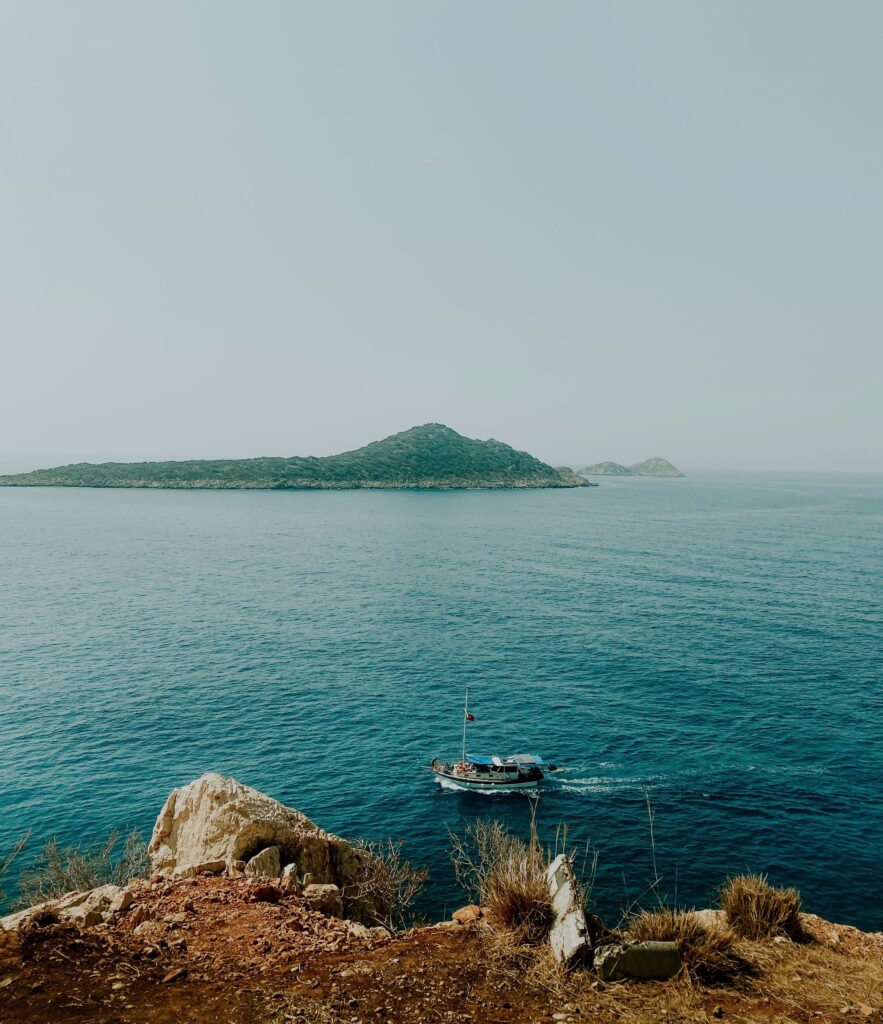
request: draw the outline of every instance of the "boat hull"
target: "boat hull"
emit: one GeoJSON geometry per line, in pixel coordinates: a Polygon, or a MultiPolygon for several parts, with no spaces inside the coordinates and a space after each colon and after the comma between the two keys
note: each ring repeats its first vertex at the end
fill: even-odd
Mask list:
{"type": "Polygon", "coordinates": [[[442,771],[435,769],[435,780],[441,784],[447,783],[462,790],[485,791],[485,792],[530,789],[534,788],[542,781],[543,777],[518,780],[492,780],[485,778],[472,778],[459,774],[442,771]]]}

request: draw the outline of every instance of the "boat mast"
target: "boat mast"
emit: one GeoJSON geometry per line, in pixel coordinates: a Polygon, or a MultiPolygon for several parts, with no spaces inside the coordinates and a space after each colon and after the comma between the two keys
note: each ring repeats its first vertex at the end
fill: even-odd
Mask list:
{"type": "Polygon", "coordinates": [[[464,703],[463,726],[462,755],[462,761],[465,762],[466,758],[466,730],[468,719],[468,686],[465,691],[464,703]]]}

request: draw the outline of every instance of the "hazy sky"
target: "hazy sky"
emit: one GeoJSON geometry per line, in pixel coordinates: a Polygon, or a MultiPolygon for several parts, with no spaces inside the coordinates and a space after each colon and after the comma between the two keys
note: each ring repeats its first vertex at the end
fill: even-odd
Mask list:
{"type": "Polygon", "coordinates": [[[329,454],[425,421],[442,421],[471,436],[499,438],[554,462],[631,461],[659,453],[684,466],[883,469],[883,347],[881,343],[883,204],[883,4],[878,0],[645,0],[560,0],[159,2],[0,0],[0,370],[0,470],[78,460],[329,454]]]}

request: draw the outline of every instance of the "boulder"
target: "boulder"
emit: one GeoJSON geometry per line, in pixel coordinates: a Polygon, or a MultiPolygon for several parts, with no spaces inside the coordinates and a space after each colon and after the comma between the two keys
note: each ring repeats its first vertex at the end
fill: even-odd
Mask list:
{"type": "Polygon", "coordinates": [[[347,916],[370,924],[384,917],[388,908],[379,905],[377,896],[354,898],[368,854],[354,848],[344,840],[319,828],[302,813],[232,779],[213,773],[207,773],[189,784],[172,791],[157,819],[149,846],[152,870],[167,876],[198,870],[201,866],[223,864],[228,872],[235,874],[238,861],[248,862],[271,847],[277,848],[280,864],[293,864],[298,876],[311,875],[314,883],[337,885],[342,894],[347,916]]]}
{"type": "Polygon", "coordinates": [[[476,905],[467,905],[452,913],[452,920],[460,924],[466,924],[478,920],[482,915],[482,910],[480,906],[476,905]]]}
{"type": "Polygon", "coordinates": [[[245,875],[272,878],[279,878],[281,874],[280,852],[278,847],[274,846],[265,849],[250,859],[246,864],[244,869],[245,875]]]}
{"type": "Polygon", "coordinates": [[[310,908],[328,916],[343,917],[343,903],[340,889],[334,884],[310,884],[303,890],[303,898],[310,908]]]}
{"type": "Polygon", "coordinates": [[[184,879],[194,877],[198,875],[214,875],[223,873],[227,867],[226,861],[220,860],[216,860],[195,864],[190,864],[175,868],[172,874],[177,879],[184,879]]]}
{"type": "Polygon", "coordinates": [[[552,902],[553,918],[549,935],[550,945],[557,960],[569,968],[588,958],[591,946],[588,926],[585,915],[581,889],[575,877],[570,859],[562,853],[549,866],[546,877],[552,902]]]}
{"type": "Polygon", "coordinates": [[[672,977],[678,973],[681,967],[681,959],[677,943],[673,942],[645,941],[609,944],[595,949],[594,962],[595,970],[601,979],[607,981],[620,980],[627,977],[645,979],[664,979],[672,977]]]}

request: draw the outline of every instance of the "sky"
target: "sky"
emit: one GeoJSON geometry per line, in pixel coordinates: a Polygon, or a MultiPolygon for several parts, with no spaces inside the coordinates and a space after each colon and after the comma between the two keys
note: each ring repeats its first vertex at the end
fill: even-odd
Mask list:
{"type": "Polygon", "coordinates": [[[882,4],[877,0],[666,0],[451,0],[281,0],[121,3],[117,0],[0,0],[0,472],[82,461],[332,454],[425,422],[444,422],[468,436],[498,438],[558,465],[665,456],[683,467],[883,471],[883,261],[882,4]]]}

